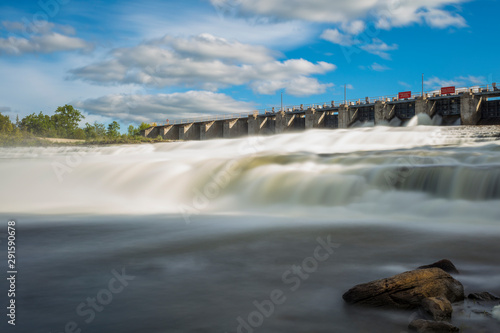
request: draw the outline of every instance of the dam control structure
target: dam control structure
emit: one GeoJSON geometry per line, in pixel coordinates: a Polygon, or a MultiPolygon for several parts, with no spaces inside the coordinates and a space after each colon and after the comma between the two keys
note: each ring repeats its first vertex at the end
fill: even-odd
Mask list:
{"type": "Polygon", "coordinates": [[[317,104],[286,107],[275,112],[275,109],[243,113],[173,121],[165,124],[154,124],[140,134],[146,137],[155,138],[159,136],[166,140],[204,140],[222,138],[236,138],[251,135],[269,135],[311,129],[346,129],[355,125],[370,122],[376,125],[387,124],[396,118],[403,122],[409,120],[419,114],[426,114],[432,118],[438,114],[443,120],[443,124],[454,124],[460,119],[461,125],[500,124],[500,89],[494,83],[483,87],[461,88],[445,87],[438,91],[415,94],[404,92],[392,97],[366,98],[364,100],[348,101],[341,103],[317,104]]]}

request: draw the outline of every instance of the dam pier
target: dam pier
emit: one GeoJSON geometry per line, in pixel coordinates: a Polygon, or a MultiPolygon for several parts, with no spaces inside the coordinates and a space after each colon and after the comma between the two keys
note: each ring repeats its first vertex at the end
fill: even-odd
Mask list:
{"type": "Polygon", "coordinates": [[[159,136],[166,140],[205,140],[221,138],[236,138],[250,135],[269,135],[311,129],[346,129],[362,123],[387,124],[397,118],[402,122],[407,121],[419,114],[427,114],[431,119],[438,114],[442,119],[444,124],[456,124],[458,120],[464,125],[500,124],[500,90],[494,82],[493,84],[482,87],[465,88],[445,87],[440,90],[421,94],[413,94],[409,92],[400,93],[396,96],[372,98],[367,97],[363,100],[348,101],[296,106],[282,108],[278,111],[273,110],[255,111],[251,114],[245,113],[179,120],[164,124],[154,124],[140,134],[146,137],[155,138],[159,136]]]}

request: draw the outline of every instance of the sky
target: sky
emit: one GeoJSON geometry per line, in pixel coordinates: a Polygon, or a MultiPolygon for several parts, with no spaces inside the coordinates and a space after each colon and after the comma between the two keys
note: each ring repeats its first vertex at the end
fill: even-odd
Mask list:
{"type": "Polygon", "coordinates": [[[21,118],[32,113],[53,114],[58,106],[70,104],[82,111],[86,118],[83,123],[118,121],[125,128],[130,125],[205,116],[250,112],[280,106],[282,97],[285,106],[342,101],[346,84],[348,99],[393,95],[403,91],[421,92],[422,73],[427,91],[453,85],[461,87],[490,84],[500,80],[499,52],[497,14],[500,10],[500,0],[275,0],[95,1],[61,0],[4,1],[0,2],[0,113],[21,118]]]}

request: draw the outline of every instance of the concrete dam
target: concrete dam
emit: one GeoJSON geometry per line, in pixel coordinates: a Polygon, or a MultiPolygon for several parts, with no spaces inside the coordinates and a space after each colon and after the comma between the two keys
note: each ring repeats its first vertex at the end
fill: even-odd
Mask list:
{"type": "Polygon", "coordinates": [[[352,101],[304,106],[304,105],[282,108],[278,111],[255,111],[251,114],[235,114],[177,121],[160,125],[155,124],[142,132],[142,136],[154,138],[159,136],[167,140],[204,140],[222,138],[236,138],[249,135],[269,135],[311,129],[346,129],[356,124],[369,122],[377,125],[389,122],[396,118],[402,121],[407,121],[419,114],[426,114],[432,118],[438,114],[443,120],[443,124],[452,124],[458,121],[463,125],[500,124],[500,89],[494,83],[483,87],[463,88],[445,87],[438,91],[414,95],[409,92],[400,93],[396,96],[352,101]]]}

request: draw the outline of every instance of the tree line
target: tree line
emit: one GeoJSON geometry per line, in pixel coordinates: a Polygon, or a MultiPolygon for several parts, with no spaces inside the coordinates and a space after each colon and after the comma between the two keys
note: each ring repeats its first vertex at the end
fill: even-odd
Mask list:
{"type": "Polygon", "coordinates": [[[9,116],[0,114],[0,134],[15,135],[30,134],[39,137],[61,138],[87,140],[112,139],[123,137],[135,137],[140,136],[141,131],[151,126],[142,122],[137,128],[130,124],[127,134],[120,135],[120,126],[118,122],[114,121],[107,126],[102,123],[95,122],[92,124],[86,123],[84,129],[77,126],[85,118],[80,111],[76,109],[71,105],[65,105],[57,108],[52,116],[46,115],[41,112],[37,114],[33,113],[21,119],[20,121],[18,115],[15,122],[11,121],[9,116]]]}

